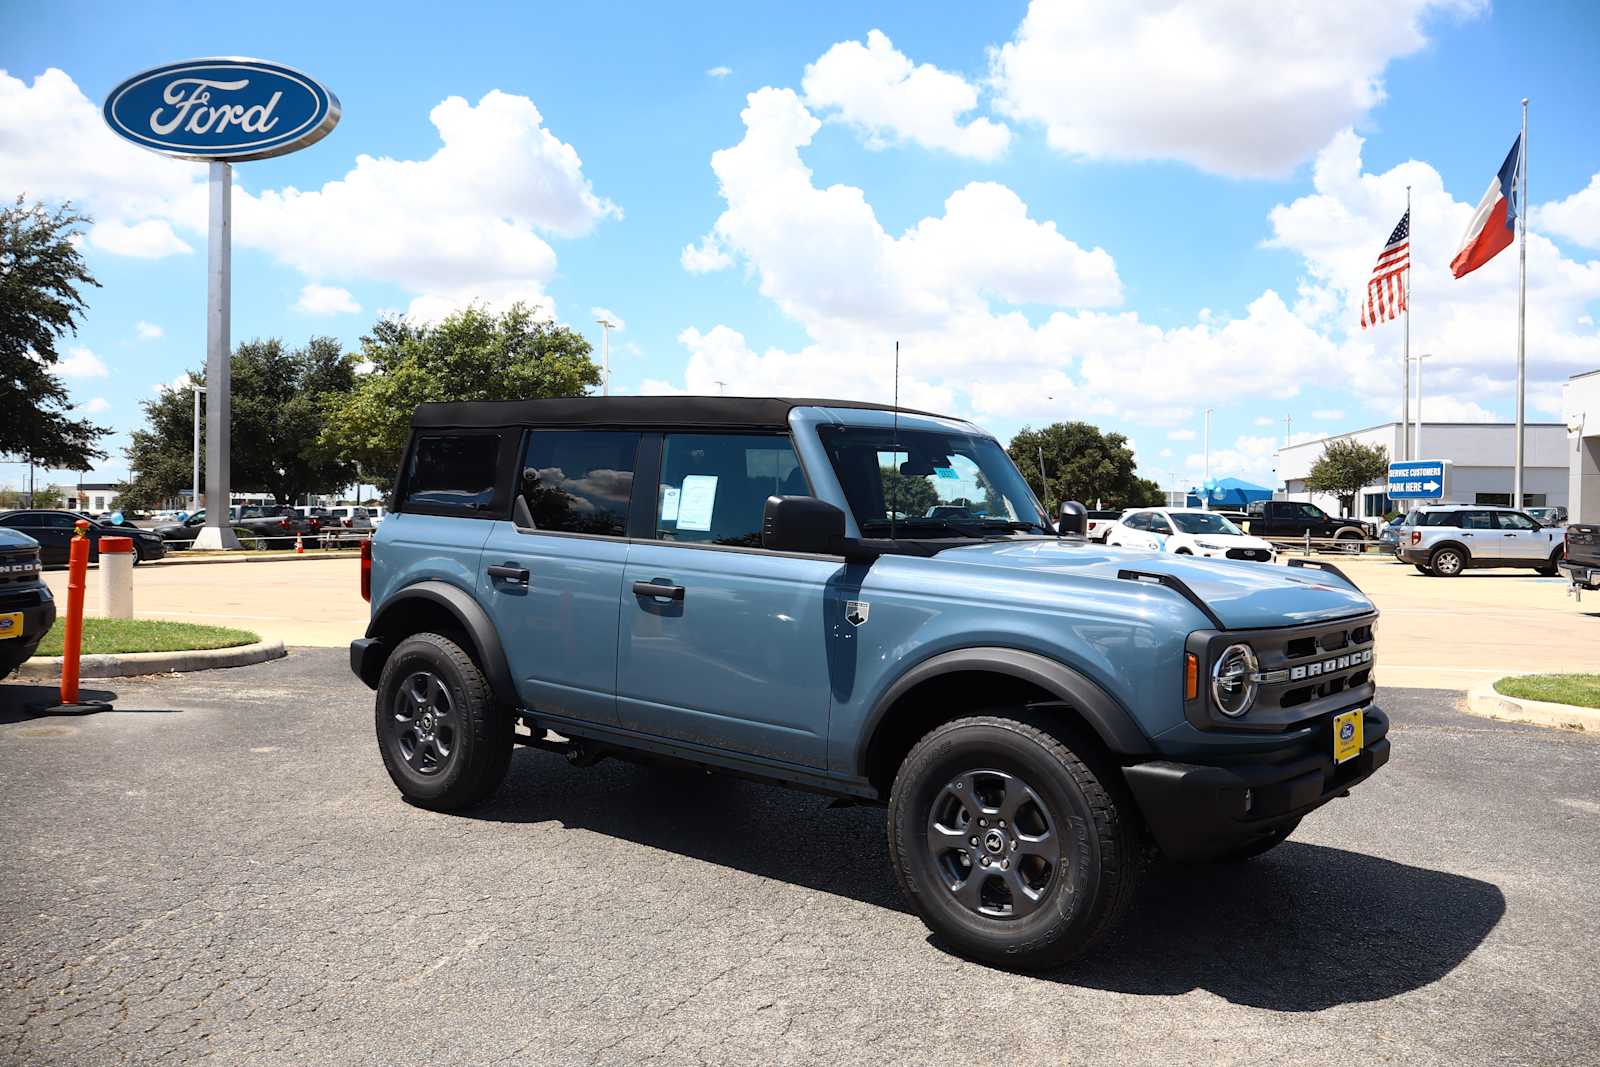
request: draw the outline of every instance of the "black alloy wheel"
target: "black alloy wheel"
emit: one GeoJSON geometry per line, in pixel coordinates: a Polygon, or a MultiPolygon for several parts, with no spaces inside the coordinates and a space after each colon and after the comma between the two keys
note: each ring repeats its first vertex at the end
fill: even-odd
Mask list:
{"type": "Polygon", "coordinates": [[[375,725],[380,754],[393,781],[407,800],[437,810],[454,810],[470,806],[491,794],[505,777],[514,745],[511,710],[497,701],[488,682],[475,660],[450,637],[424,632],[402,640],[385,662],[375,698],[375,725]]]}
{"type": "Polygon", "coordinates": [[[1052,889],[1062,862],[1061,835],[1039,795],[1024,779],[992,767],[960,773],[946,784],[930,811],[927,833],[929,851],[943,876],[943,884],[959,905],[979,915],[1001,919],[1015,919],[1034,913],[1052,889]]]}
{"type": "Polygon", "coordinates": [[[960,954],[1006,967],[1036,969],[1057,966],[1090,948],[1113,927],[1130,903],[1146,853],[1135,809],[1114,766],[1103,765],[1096,749],[1045,708],[1015,707],[953,720],[935,727],[912,748],[900,766],[890,796],[888,828],[891,860],[903,892],[938,941],[960,954]]]}

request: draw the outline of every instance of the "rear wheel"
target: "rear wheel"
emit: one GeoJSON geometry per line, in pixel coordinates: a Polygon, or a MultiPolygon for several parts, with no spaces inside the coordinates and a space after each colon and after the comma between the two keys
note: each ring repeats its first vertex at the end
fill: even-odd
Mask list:
{"type": "Polygon", "coordinates": [[[1114,925],[1130,902],[1143,855],[1130,803],[1110,772],[1102,777],[1040,717],[1020,708],[952,721],[933,730],[912,749],[897,774],[889,805],[889,848],[896,876],[912,905],[935,935],[959,953],[988,962],[1028,969],[1058,966],[1087,949],[1114,925]]]}
{"type": "Polygon", "coordinates": [[[507,709],[496,703],[486,678],[471,657],[456,642],[439,634],[423,633],[406,638],[390,655],[380,677],[375,706],[376,733],[382,759],[393,781],[407,799],[434,810],[452,810],[470,806],[491,794],[505,777],[514,743],[512,718],[507,709]]]}
{"type": "Polygon", "coordinates": [[[1428,570],[1433,575],[1443,577],[1454,577],[1459,575],[1466,566],[1466,557],[1461,550],[1451,547],[1436,549],[1429,557],[1428,570]]]}
{"type": "Polygon", "coordinates": [[[1347,529],[1336,532],[1336,550],[1348,554],[1359,554],[1363,548],[1363,534],[1359,531],[1347,529]]]}
{"type": "Polygon", "coordinates": [[[1546,563],[1537,569],[1537,573],[1550,578],[1559,574],[1558,564],[1561,558],[1561,549],[1554,550],[1546,563]]]}

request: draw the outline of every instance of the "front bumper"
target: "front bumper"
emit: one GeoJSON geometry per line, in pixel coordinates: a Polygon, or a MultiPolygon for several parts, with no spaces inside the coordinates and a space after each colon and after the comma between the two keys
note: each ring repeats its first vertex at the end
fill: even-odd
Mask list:
{"type": "Polygon", "coordinates": [[[1364,711],[1364,747],[1360,754],[1342,764],[1333,764],[1331,716],[1312,736],[1313,748],[1301,741],[1273,754],[1254,754],[1249,762],[1207,765],[1158,760],[1125,767],[1123,772],[1143,816],[1163,854],[1175,860],[1202,860],[1223,856],[1341,796],[1389,761],[1388,718],[1379,708],[1369,707],[1364,711]]]}
{"type": "Polygon", "coordinates": [[[23,612],[22,636],[0,641],[0,677],[4,677],[31,656],[56,619],[56,608],[54,600],[46,595],[42,589],[37,588],[25,592],[0,595],[0,613],[23,612]]]}

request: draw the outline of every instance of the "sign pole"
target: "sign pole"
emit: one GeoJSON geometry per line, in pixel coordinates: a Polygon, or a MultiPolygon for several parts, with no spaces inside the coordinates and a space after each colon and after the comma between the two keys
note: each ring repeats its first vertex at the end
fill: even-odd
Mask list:
{"type": "MultiPolygon", "coordinates": [[[[1403,388],[1401,451],[1401,460],[1418,458],[1411,455],[1410,446],[1411,409],[1410,394],[1410,363],[1411,359],[1409,349],[1410,325],[1410,279],[1411,271],[1408,252],[1408,264],[1406,269],[1402,297],[1405,312],[1402,368],[1403,388]]],[[[1406,185],[1407,203],[1406,216],[1408,223],[1411,209],[1411,185],[1406,185]]]]}
{"type": "Polygon", "coordinates": [[[209,183],[207,338],[206,471],[206,520],[194,543],[196,549],[239,549],[241,545],[231,526],[230,486],[231,448],[231,164],[225,161],[211,161],[209,183]]]}

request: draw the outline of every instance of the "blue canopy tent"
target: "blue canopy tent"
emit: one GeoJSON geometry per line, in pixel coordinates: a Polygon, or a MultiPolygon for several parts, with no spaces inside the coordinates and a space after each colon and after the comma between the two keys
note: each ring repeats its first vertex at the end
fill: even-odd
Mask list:
{"type": "Polygon", "coordinates": [[[1205,506],[1205,500],[1209,496],[1209,507],[1215,510],[1227,509],[1243,510],[1253,501],[1272,499],[1272,490],[1237,478],[1213,479],[1208,487],[1195,487],[1188,492],[1187,505],[1191,507],[1205,506]]]}

